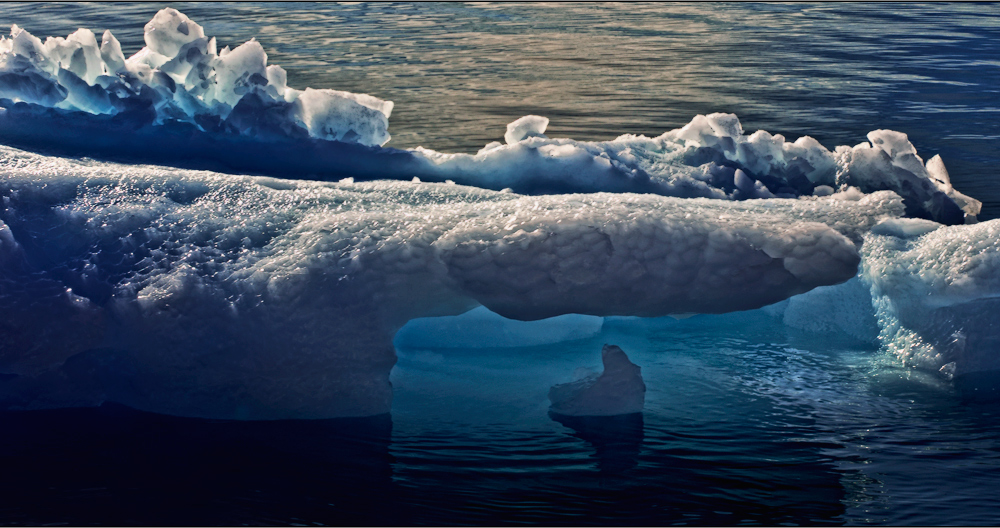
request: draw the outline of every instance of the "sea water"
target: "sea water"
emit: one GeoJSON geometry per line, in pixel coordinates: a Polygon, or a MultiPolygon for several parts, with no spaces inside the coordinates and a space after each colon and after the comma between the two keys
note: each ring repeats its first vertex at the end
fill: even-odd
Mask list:
{"type": "MultiPolygon", "coordinates": [[[[797,333],[759,311],[682,319],[608,318],[597,333],[569,341],[503,348],[452,346],[446,340],[397,345],[391,415],[312,421],[239,422],[162,416],[108,404],[96,409],[32,411],[0,414],[0,524],[491,524],[530,523],[574,525],[897,524],[994,525],[1000,521],[994,489],[1000,473],[1000,424],[995,400],[927,373],[904,368],[869,343],[797,333]],[[603,343],[618,344],[640,368],[648,389],[642,415],[582,419],[549,414],[548,388],[572,380],[580,367],[598,370],[603,343]]],[[[763,129],[793,138],[808,133],[827,146],[861,143],[870,129],[904,130],[924,158],[940,153],[958,190],[984,201],[984,219],[1000,214],[997,164],[1000,13],[994,5],[737,5],[175,4],[227,45],[257,37],[272,61],[288,69],[289,84],[360,92],[395,101],[389,146],[470,153],[503,136],[506,123],[527,113],[549,117],[548,136],[602,141],[624,133],[658,134],[685,124],[697,113],[735,112],[748,130],[763,129]]],[[[4,4],[0,25],[18,24],[38,35],[65,35],[79,27],[112,30],[128,51],[141,47],[143,26],[160,6],[137,4],[4,4]]]]}

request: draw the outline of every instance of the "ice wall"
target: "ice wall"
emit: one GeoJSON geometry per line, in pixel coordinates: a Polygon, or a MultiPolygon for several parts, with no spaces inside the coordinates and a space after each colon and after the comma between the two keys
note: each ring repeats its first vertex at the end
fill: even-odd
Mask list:
{"type": "Polygon", "coordinates": [[[127,59],[111,32],[104,32],[99,45],[94,33],[83,28],[65,38],[51,37],[43,42],[17,26],[0,43],[0,142],[22,148],[65,155],[287,177],[336,181],[343,178],[448,181],[495,190],[509,189],[521,194],[593,192],[628,192],[735,200],[824,196],[853,187],[867,193],[889,189],[902,196],[908,215],[955,225],[974,220],[981,204],[953,189],[942,159],[936,156],[924,163],[902,132],[874,130],[865,144],[837,147],[832,153],[809,136],[790,141],[762,130],[746,135],[735,114],[696,115],[688,125],[653,138],[625,134],[612,141],[586,142],[546,137],[547,117],[527,115],[508,124],[503,143],[492,142],[475,155],[442,153],[420,147],[407,151],[379,147],[389,141],[388,120],[394,104],[369,95],[322,89],[297,90],[287,86],[283,68],[268,64],[263,47],[255,40],[217,52],[215,39],[206,36],[203,28],[171,7],[158,12],[145,28],[146,47],[127,59]]]}
{"type": "Polygon", "coordinates": [[[0,308],[5,314],[0,356],[0,398],[8,409],[89,404],[110,400],[153,411],[194,416],[238,418],[306,418],[386,413],[392,393],[387,376],[394,362],[393,334],[411,318],[462,313],[480,304],[514,320],[534,320],[571,313],[596,315],[656,315],[750,309],[855,276],[859,259],[856,241],[874,223],[903,213],[899,196],[884,191],[846,201],[840,197],[742,202],[609,193],[531,196],[454,185],[403,182],[333,183],[281,180],[47,157],[0,146],[0,308]]]}
{"type": "Polygon", "coordinates": [[[870,285],[877,312],[882,345],[906,365],[939,371],[948,378],[980,372],[1000,371],[1000,276],[1000,221],[996,220],[968,226],[945,226],[914,219],[885,220],[864,237],[862,278],[870,285]]]}

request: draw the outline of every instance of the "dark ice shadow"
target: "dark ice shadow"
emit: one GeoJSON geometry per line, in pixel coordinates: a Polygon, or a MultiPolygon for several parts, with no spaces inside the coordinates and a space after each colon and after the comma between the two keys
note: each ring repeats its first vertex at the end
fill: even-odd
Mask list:
{"type": "Polygon", "coordinates": [[[605,474],[616,474],[636,467],[644,437],[644,422],[642,413],[635,413],[611,416],[569,416],[556,413],[550,411],[549,415],[551,419],[573,430],[572,435],[589,443],[594,447],[599,471],[605,474]]]}

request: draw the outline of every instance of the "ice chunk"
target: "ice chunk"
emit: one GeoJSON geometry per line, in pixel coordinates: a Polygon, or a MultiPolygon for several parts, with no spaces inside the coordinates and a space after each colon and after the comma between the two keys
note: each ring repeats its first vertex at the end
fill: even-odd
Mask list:
{"type": "Polygon", "coordinates": [[[307,89],[294,101],[295,109],[312,136],[324,139],[358,143],[369,145],[382,145],[390,139],[388,132],[388,115],[381,110],[391,111],[391,104],[384,107],[370,103],[366,105],[346,92],[307,89]]]}
{"type": "Polygon", "coordinates": [[[507,144],[513,144],[530,137],[545,137],[544,132],[549,122],[548,118],[542,116],[532,115],[527,115],[516,120],[507,125],[507,130],[504,137],[507,144]]]}
{"type": "Polygon", "coordinates": [[[943,162],[938,158],[932,163],[928,162],[933,174],[926,167],[905,134],[889,130],[875,130],[867,135],[872,144],[862,143],[852,148],[844,146],[837,147],[837,184],[856,186],[863,192],[886,189],[895,191],[903,197],[909,216],[920,217],[951,225],[974,221],[981,208],[980,202],[962,194],[951,187],[943,162]]]}
{"type": "MultiPolygon", "coordinates": [[[[411,319],[460,314],[480,304],[511,319],[532,320],[568,314],[657,316],[675,313],[715,313],[759,307],[818,286],[838,283],[856,275],[858,256],[855,241],[872,225],[903,210],[898,196],[883,191],[852,202],[827,198],[737,202],[627,194],[525,196],[455,185],[387,181],[344,183],[295,181],[45,157],[0,146],[0,298],[0,307],[15,339],[0,340],[0,374],[0,402],[5,408],[87,405],[111,400],[155,412],[222,418],[313,418],[387,413],[392,394],[388,376],[394,362],[393,335],[411,319]]],[[[572,325],[593,319],[574,315],[572,325]]]]}
{"type": "MultiPolygon", "coordinates": [[[[11,40],[0,40],[0,99],[84,113],[73,118],[84,123],[106,123],[110,121],[87,119],[89,115],[127,115],[124,136],[144,127],[187,123],[210,135],[229,134],[272,140],[276,137],[295,140],[307,134],[315,138],[375,146],[389,141],[387,126],[393,103],[364,94],[308,89],[303,93],[287,87],[283,69],[267,65],[267,54],[255,39],[217,55],[215,38],[206,37],[203,28],[173,8],[164,8],[145,26],[146,47],[125,60],[120,44],[108,30],[104,33],[100,46],[91,30],[81,29],[66,38],[48,38],[45,43],[14,25],[11,40]]],[[[92,140],[96,149],[126,140],[101,134],[92,140]]],[[[44,127],[45,120],[36,119],[45,112],[35,111],[30,128],[44,127]]],[[[59,115],[47,126],[63,129],[66,116],[59,115]]],[[[193,143],[211,141],[194,135],[193,143]]],[[[173,129],[160,132],[169,139],[173,129]]]]}
{"type": "Polygon", "coordinates": [[[156,13],[152,20],[144,26],[144,39],[149,49],[154,52],[167,57],[174,57],[180,51],[181,47],[197,39],[205,37],[204,29],[185,15],[172,8],[165,8],[156,13]]]}
{"type": "Polygon", "coordinates": [[[864,237],[862,277],[871,287],[881,329],[880,338],[883,346],[898,357],[903,364],[926,369],[957,377],[975,373],[1000,370],[1000,324],[996,315],[1000,309],[1000,220],[962,226],[941,226],[927,222],[897,219],[884,221],[864,237]]]}
{"type": "Polygon", "coordinates": [[[608,416],[639,413],[643,410],[646,388],[641,375],[641,368],[630,361],[624,351],[619,346],[604,344],[601,354],[604,370],[599,376],[591,376],[566,384],[555,385],[550,389],[551,411],[557,414],[572,416],[608,416]]]}

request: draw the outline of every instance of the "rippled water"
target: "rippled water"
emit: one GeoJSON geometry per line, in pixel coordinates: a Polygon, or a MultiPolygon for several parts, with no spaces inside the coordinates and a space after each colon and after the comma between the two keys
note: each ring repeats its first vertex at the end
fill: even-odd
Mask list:
{"type": "Polygon", "coordinates": [[[548,346],[504,349],[403,349],[392,377],[396,395],[392,416],[318,421],[238,422],[185,419],[141,413],[118,407],[0,414],[0,467],[0,524],[140,524],[470,524],[643,525],[830,524],[995,525],[1000,519],[1000,502],[992,492],[1000,474],[1000,422],[994,401],[980,402],[933,378],[893,368],[875,351],[855,343],[791,334],[760,311],[682,320],[609,320],[600,336],[548,346]],[[605,341],[619,344],[642,369],[648,388],[645,413],[613,418],[568,418],[548,415],[548,386],[568,380],[577,367],[599,367],[599,348],[605,341]]]}
{"type": "MultiPolygon", "coordinates": [[[[115,407],[0,414],[0,524],[506,524],[510,523],[647,525],[818,524],[999,525],[1000,425],[996,404],[931,378],[895,367],[869,346],[792,334],[759,313],[672,320],[613,320],[593,339],[548,346],[504,349],[402,349],[391,378],[396,392],[392,415],[361,419],[246,423],[172,418],[115,407]],[[649,390],[644,414],[602,420],[556,418],[548,414],[547,390],[582,366],[597,367],[602,342],[618,343],[642,369],[649,390]]],[[[940,152],[958,189],[985,201],[987,217],[1000,215],[997,142],[1000,137],[1000,7],[994,4],[583,4],[204,4],[173,4],[232,47],[254,36],[289,74],[289,84],[364,92],[397,102],[390,122],[391,146],[470,152],[502,136],[506,123],[529,112],[551,117],[549,135],[591,140],[631,133],[653,135],[681,126],[697,113],[735,112],[746,129],[815,137],[828,146],[860,143],[868,131],[887,127],[908,133],[924,159],[940,152]]],[[[81,26],[115,32],[128,53],[141,47],[141,28],[159,4],[3,4],[0,24],[17,23],[39,36],[64,35],[81,26]]]]}

